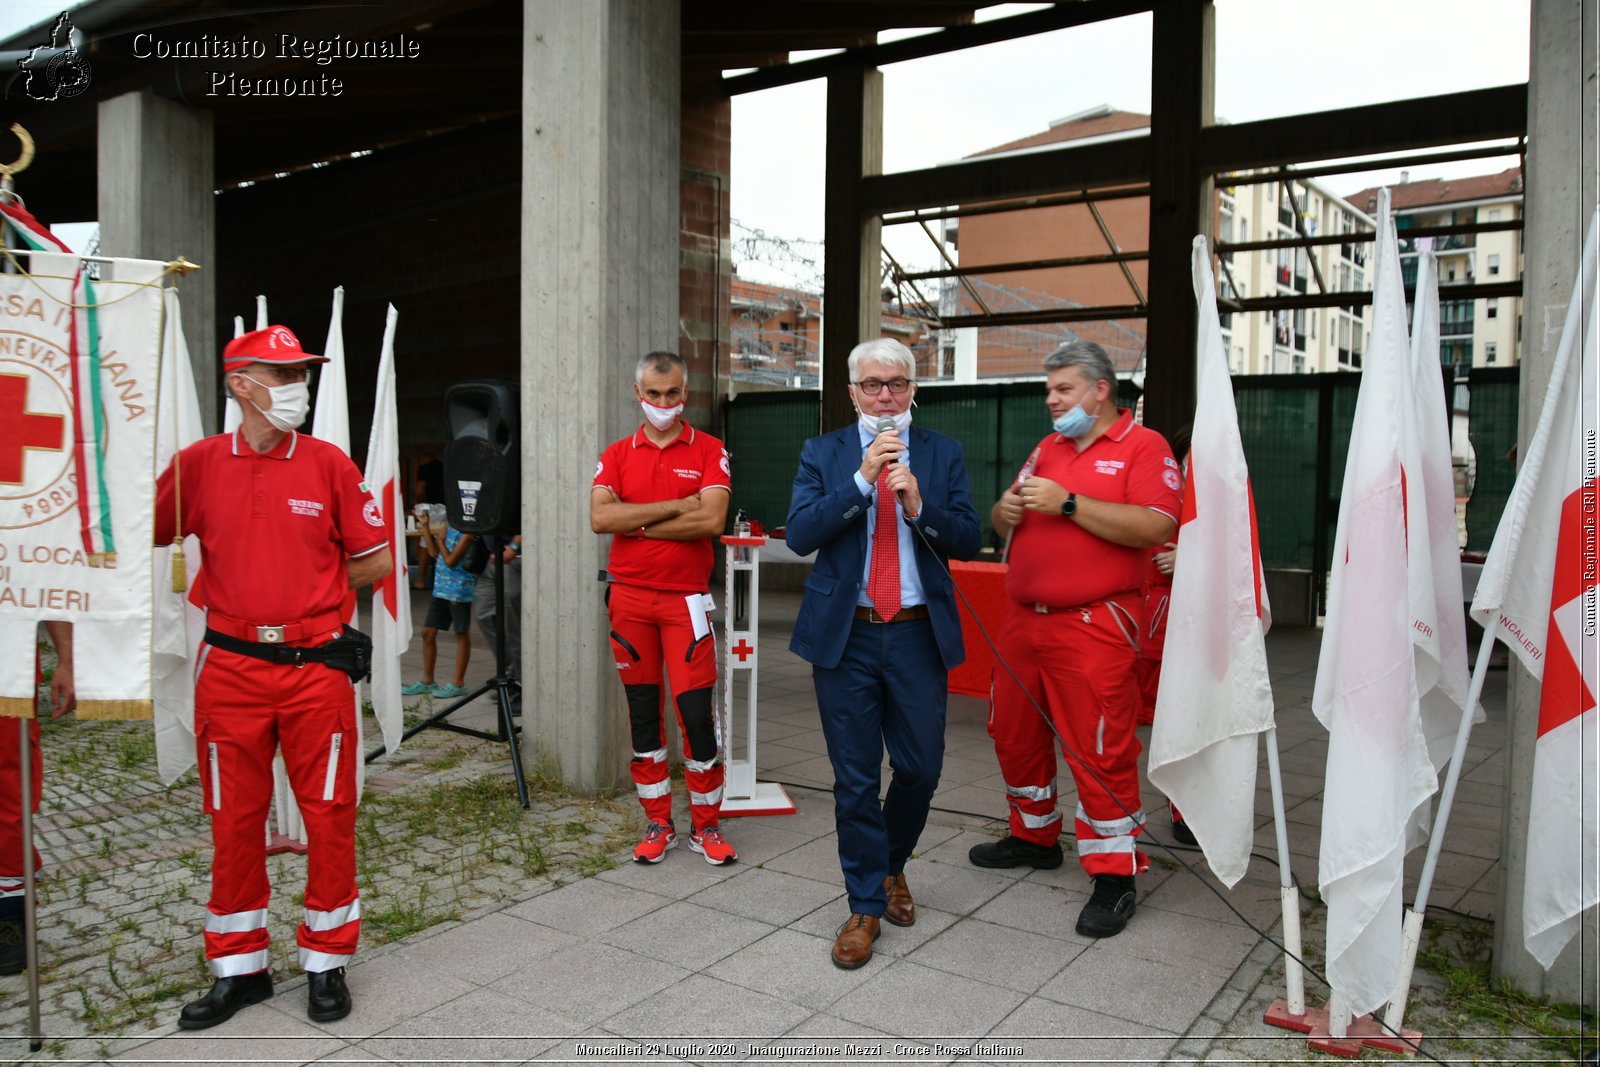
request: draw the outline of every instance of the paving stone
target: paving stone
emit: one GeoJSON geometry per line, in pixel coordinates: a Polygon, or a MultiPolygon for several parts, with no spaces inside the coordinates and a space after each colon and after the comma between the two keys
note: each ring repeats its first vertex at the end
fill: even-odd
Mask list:
{"type": "Polygon", "coordinates": [[[908,1037],[985,1034],[1024,1001],[1024,994],[927,967],[908,960],[890,960],[876,977],[847,998],[835,1003],[829,1010],[846,1020],[908,1037]]]}
{"type": "Polygon", "coordinates": [[[601,1024],[610,1031],[643,1038],[684,1037],[688,1042],[781,1033],[810,1015],[810,1010],[772,996],[733,985],[707,974],[694,974],[604,1020],[601,1024]]]}
{"type": "Polygon", "coordinates": [[[605,944],[588,943],[563,951],[492,983],[493,990],[519,1000],[524,1000],[574,1020],[579,1026],[591,1026],[666,987],[687,978],[691,971],[605,944]]]}
{"type": "Polygon", "coordinates": [[[693,970],[700,970],[770,933],[774,926],[756,920],[728,914],[680,900],[599,936],[601,941],[636,954],[668,962],[693,970]]]}
{"type": "Polygon", "coordinates": [[[1087,949],[1036,991],[1040,997],[1114,1017],[1135,1020],[1174,1034],[1186,1031],[1214,996],[1214,990],[1230,976],[1232,970],[1206,966],[1194,959],[1174,955],[1161,963],[1115,952],[1115,937],[1087,949]]]}
{"type": "Polygon", "coordinates": [[[1031,995],[1087,948],[1021,930],[964,917],[905,957],[913,962],[1031,995]]]}
{"type": "Polygon", "coordinates": [[[750,989],[820,1011],[850,993],[871,977],[874,969],[869,967],[843,971],[831,962],[833,939],[810,935],[791,929],[779,929],[712,965],[709,973],[738,987],[750,989]]]}
{"type": "Polygon", "coordinates": [[[783,926],[843,896],[842,890],[824,883],[775,870],[752,868],[689,897],[688,902],[722,913],[747,917],[777,927],[783,926]]]}

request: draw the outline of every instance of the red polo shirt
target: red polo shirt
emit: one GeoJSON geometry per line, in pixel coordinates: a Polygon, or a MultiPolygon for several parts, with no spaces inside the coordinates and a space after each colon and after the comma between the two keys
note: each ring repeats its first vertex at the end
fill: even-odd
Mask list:
{"type": "MultiPolygon", "coordinates": [[[[386,548],[389,539],[379,508],[352,461],[333,444],[291,431],[269,453],[257,454],[236,432],[208,437],[183,449],[175,465],[180,472],[184,534],[197,534],[204,550],[202,598],[206,606],[245,622],[270,625],[296,621],[340,608],[349,589],[345,560],[386,548]]],[[[171,465],[158,479],[154,541],[164,545],[174,540],[175,472],[171,465]]]]}
{"type": "MultiPolygon", "coordinates": [[[[1120,546],[1089,533],[1072,520],[1025,510],[1012,538],[1008,557],[1007,590],[1017,601],[1067,607],[1094,602],[1115,593],[1140,590],[1149,565],[1150,549],[1120,546]]],[[[1057,482],[1065,489],[1096,500],[1145,506],[1177,521],[1181,498],[1181,477],[1166,440],[1158,433],[1134,424],[1131,410],[1123,410],[1111,428],[1079,452],[1076,441],[1051,433],[1038,445],[1031,460],[1034,475],[1057,482]]]]}
{"type": "MultiPolygon", "coordinates": [[[[731,491],[729,459],[721,441],[683,422],[682,432],[664,447],[656,445],[644,432],[643,425],[631,435],[614,442],[602,453],[592,485],[608,489],[617,500],[627,503],[647,503],[688,497],[709,488],[731,491]]],[[[706,591],[714,559],[714,538],[685,541],[654,540],[619,533],[613,537],[607,568],[612,580],[646,588],[690,592],[706,591]]]]}

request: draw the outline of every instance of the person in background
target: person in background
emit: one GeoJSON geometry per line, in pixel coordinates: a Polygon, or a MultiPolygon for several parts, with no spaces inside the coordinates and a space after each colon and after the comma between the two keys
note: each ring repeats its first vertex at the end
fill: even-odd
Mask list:
{"type": "Polygon", "coordinates": [[[486,542],[491,548],[486,569],[477,578],[474,596],[474,609],[480,628],[492,654],[497,654],[498,628],[495,597],[495,574],[498,569],[504,568],[504,615],[506,627],[507,676],[518,684],[513,695],[513,713],[520,713],[521,629],[521,568],[522,536],[519,532],[510,539],[486,538],[486,542]]]}
{"type": "MultiPolygon", "coordinates": [[[[0,975],[18,975],[26,969],[26,947],[24,941],[24,862],[22,828],[20,745],[21,719],[0,716],[0,975]]],[[[75,706],[72,623],[61,621],[47,621],[42,623],[58,657],[49,686],[52,718],[60,718],[75,706]]],[[[36,694],[33,719],[27,721],[31,755],[31,810],[36,813],[42,796],[43,765],[36,694]]],[[[36,847],[33,851],[33,869],[38,872],[41,858],[36,847]]],[[[42,678],[36,647],[36,677],[42,678]]]]}
{"type": "Polygon", "coordinates": [[[731,486],[730,461],[721,441],[691,426],[681,417],[687,394],[687,366],[676,352],[654,351],[638,360],[634,390],[645,419],[634,432],[607,447],[598,462],[589,500],[592,532],[611,535],[606,596],[614,658],[627,699],[633,750],[630,771],[648,824],[634,852],[635,862],[657,864],[676,844],[663,703],[663,672],[673,694],[684,751],[685,782],[689,795],[692,848],[714,866],[735,860],[738,854],[719,829],[725,772],[720,731],[712,699],[718,672],[705,600],[714,559],[713,539],[725,529],[731,486]]]}
{"type": "Polygon", "coordinates": [[[422,680],[402,687],[403,696],[428,695],[441,698],[454,698],[466,694],[465,677],[471,653],[470,629],[476,577],[461,564],[474,543],[475,535],[462,533],[446,523],[443,530],[433,527],[429,515],[421,513],[418,517],[422,544],[434,565],[433,593],[422,628],[423,652],[422,680]],[[435,681],[439,631],[448,629],[456,635],[453,683],[438,685],[435,681]]]}
{"type": "Polygon", "coordinates": [[[850,910],[830,952],[835,967],[854,970],[869,961],[884,918],[902,928],[914,924],[917,910],[903,870],[920,837],[943,766],[948,671],[964,661],[965,653],[947,558],[971,559],[980,549],[981,535],[960,445],[956,440],[912,424],[916,366],[911,350],[889,338],[856,345],[846,361],[858,422],[804,442],[786,524],[788,545],[798,554],[817,552],[789,649],[813,664],[814,689],[833,773],[838,850],[850,910]],[[881,803],[881,761],[886,747],[893,772],[881,803]]]}
{"type": "MultiPolygon", "coordinates": [[[[1153,725],[1158,694],[1172,585],[1177,542],[1175,533],[1174,538],[1151,550],[1149,566],[1142,591],[1143,611],[1139,650],[1135,673],[1140,699],[1138,725],[1153,725]]],[[[1191,426],[1186,424],[1172,435],[1171,442],[1173,455],[1180,456],[1180,476],[1186,484],[1191,426]]],[[[1176,806],[1168,800],[1173,836],[1181,844],[1194,847],[1199,844],[1176,806]]]]}

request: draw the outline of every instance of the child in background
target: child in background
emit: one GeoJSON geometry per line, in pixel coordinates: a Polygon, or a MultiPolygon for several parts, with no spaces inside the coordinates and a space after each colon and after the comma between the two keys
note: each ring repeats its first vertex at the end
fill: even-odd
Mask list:
{"type": "Polygon", "coordinates": [[[408,696],[425,695],[450,698],[465,695],[465,676],[471,650],[469,634],[476,577],[460,565],[473,542],[474,534],[464,534],[445,523],[442,529],[433,527],[430,514],[419,510],[420,542],[435,564],[433,594],[422,629],[423,647],[423,675],[421,681],[404,686],[401,693],[408,696]],[[434,680],[439,631],[447,628],[456,634],[456,649],[453,684],[437,685],[434,680]]]}

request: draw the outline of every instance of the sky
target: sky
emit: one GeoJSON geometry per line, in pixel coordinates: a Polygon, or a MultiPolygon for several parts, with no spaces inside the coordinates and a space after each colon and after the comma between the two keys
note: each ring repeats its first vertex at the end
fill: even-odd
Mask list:
{"type": "MultiPolygon", "coordinates": [[[[1216,114],[1221,121],[1238,122],[1527,81],[1529,0],[1216,0],[1216,114]]],[[[935,166],[1047,128],[1051,120],[1102,104],[1123,110],[1149,112],[1149,15],[1142,15],[885,67],[885,171],[935,166]]],[[[825,138],[825,89],[822,80],[734,97],[730,207],[737,222],[795,242],[801,253],[820,261],[822,235],[822,169],[825,138]]],[[[62,0],[5,0],[0,5],[0,38],[49,19],[65,6],[62,0]]],[[[937,266],[934,248],[915,226],[886,229],[885,244],[907,268],[937,266]]],[[[1511,164],[1506,158],[1410,170],[1413,178],[1490,172],[1511,164]]],[[[1325,179],[1340,194],[1399,178],[1394,170],[1325,179]]],[[[980,20],[1045,5],[1008,4],[978,13],[980,20]]],[[[794,281],[781,270],[764,272],[751,265],[743,273],[776,282],[794,281]]],[[[78,229],[63,232],[71,243],[88,233],[78,229]]]]}
{"type": "MultiPolygon", "coordinates": [[[[1238,122],[1523,82],[1529,70],[1529,0],[1216,0],[1215,112],[1219,121],[1238,122]]],[[[1149,113],[1150,15],[1141,15],[884,67],[884,170],[895,171],[935,166],[1048,128],[1051,120],[1103,104],[1122,110],[1149,113]]],[[[784,238],[821,241],[825,84],[813,81],[733,98],[730,208],[735,221],[784,238]]],[[[937,251],[916,226],[885,229],[885,244],[907,268],[936,266],[937,251]]],[[[1412,179],[1492,172],[1513,164],[1509,158],[1410,169],[1412,179]]],[[[1397,170],[1325,178],[1337,194],[1398,180],[1397,170]]],[[[740,273],[776,283],[794,283],[788,272],[749,265],[740,273]]]]}

